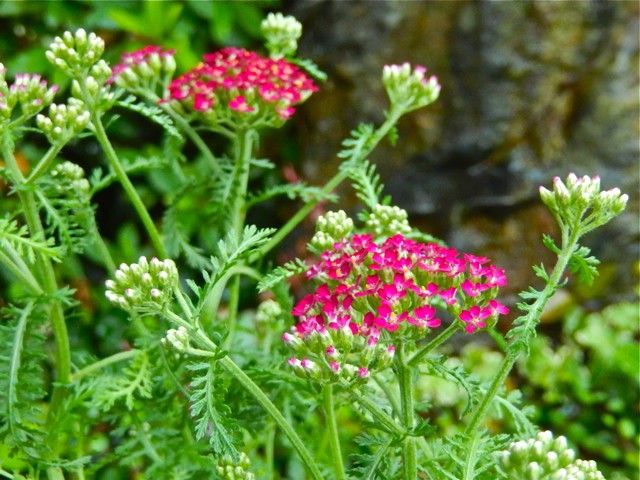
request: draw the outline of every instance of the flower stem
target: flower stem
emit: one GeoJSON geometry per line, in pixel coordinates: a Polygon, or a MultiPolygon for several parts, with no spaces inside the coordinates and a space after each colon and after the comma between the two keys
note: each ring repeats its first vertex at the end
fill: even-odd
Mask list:
{"type": "Polygon", "coordinates": [[[327,425],[329,432],[331,454],[333,466],[337,480],[344,480],[346,479],[340,444],[339,433],[335,413],[333,390],[333,385],[329,383],[324,386],[322,390],[323,400],[323,408],[327,425]]]}
{"type": "Polygon", "coordinates": [[[33,275],[24,262],[18,263],[14,261],[0,249],[0,263],[8,270],[12,272],[15,277],[22,281],[38,296],[44,292],[33,275]]]}
{"type": "MultiPolygon", "coordinates": [[[[60,301],[52,299],[51,304],[50,317],[56,344],[56,381],[53,391],[47,420],[49,424],[55,419],[67,393],[67,386],[70,380],[71,368],[71,360],[69,338],[63,310],[60,301]]],[[[17,193],[21,203],[30,234],[45,239],[45,234],[39,214],[34,194],[27,189],[18,188],[17,193]]],[[[2,155],[6,163],[6,167],[13,181],[20,187],[24,185],[25,179],[16,161],[12,148],[13,142],[7,131],[2,139],[2,155]]],[[[58,288],[54,270],[50,259],[43,255],[38,255],[37,260],[44,292],[49,295],[54,295],[58,288]]]]}
{"type": "MultiPolygon", "coordinates": [[[[237,187],[232,200],[231,212],[232,216],[232,227],[237,237],[241,237],[244,226],[246,214],[246,197],[250,168],[253,140],[255,133],[253,130],[238,131],[236,139],[236,162],[233,182],[237,187]]],[[[239,303],[240,289],[240,277],[238,274],[233,280],[230,287],[230,300],[228,306],[228,315],[227,322],[228,334],[222,347],[226,348],[231,345],[236,328],[239,303]]]]}
{"type": "Polygon", "coordinates": [[[246,374],[230,357],[227,356],[219,360],[221,364],[256,400],[267,412],[278,426],[287,436],[314,480],[324,480],[320,471],[304,443],[293,428],[278,409],[265,394],[262,389],[251,380],[246,374]]]}
{"type": "MultiPolygon", "coordinates": [[[[405,362],[405,357],[404,346],[401,342],[397,349],[397,374],[399,383],[402,415],[403,424],[407,432],[411,432],[414,427],[414,413],[413,390],[412,373],[411,369],[405,362]]],[[[415,480],[417,477],[417,456],[415,438],[411,436],[407,436],[403,441],[403,452],[402,450],[404,478],[406,480],[415,480]]]]}
{"type": "Polygon", "coordinates": [[[27,185],[31,185],[48,169],[51,164],[55,159],[62,148],[63,144],[58,144],[52,145],[50,147],[40,161],[32,171],[26,179],[24,183],[27,185]]]}
{"type": "MultiPolygon", "coordinates": [[[[533,330],[539,322],[540,316],[546,304],[556,290],[566,267],[577,246],[579,231],[578,227],[571,229],[570,235],[564,227],[562,238],[562,247],[553,270],[544,288],[533,304],[528,308],[527,313],[514,321],[516,324],[527,325],[533,330]]],[[[522,350],[512,347],[513,342],[507,349],[507,354],[503,360],[498,371],[489,388],[478,405],[471,414],[471,419],[465,430],[465,434],[469,435],[476,430],[484,419],[494,398],[518,359],[522,350]]]]}
{"type": "Polygon", "coordinates": [[[141,351],[134,349],[131,350],[123,351],[97,361],[77,371],[71,375],[71,381],[76,382],[80,379],[94,372],[112,364],[129,359],[136,356],[141,351]]]}
{"type": "Polygon", "coordinates": [[[92,116],[92,123],[95,135],[105,154],[110,167],[113,171],[141,220],[145,228],[158,255],[163,258],[167,258],[168,256],[164,245],[157,229],[138,193],[128,177],[125,170],[107,136],[99,114],[95,113],[92,116]]]}
{"type": "MultiPolygon", "coordinates": [[[[251,261],[259,260],[281,242],[317,205],[318,201],[314,200],[307,203],[276,232],[267,243],[266,243],[251,256],[251,261]]],[[[366,158],[377,145],[387,134],[395,124],[404,112],[401,108],[392,108],[383,124],[376,130],[367,144],[352,157],[344,161],[357,163],[366,158]]],[[[330,193],[342,183],[349,175],[349,170],[345,168],[341,169],[322,187],[321,192],[324,194],[330,193]]]]}
{"type": "Polygon", "coordinates": [[[365,396],[361,395],[354,390],[352,390],[351,395],[358,403],[370,413],[375,420],[376,420],[390,432],[403,438],[406,434],[405,430],[390,416],[385,412],[374,402],[365,396]]]}
{"type": "Polygon", "coordinates": [[[424,357],[447,340],[460,329],[461,325],[455,318],[454,321],[443,331],[426,345],[415,353],[408,361],[406,365],[414,366],[424,357]]]}

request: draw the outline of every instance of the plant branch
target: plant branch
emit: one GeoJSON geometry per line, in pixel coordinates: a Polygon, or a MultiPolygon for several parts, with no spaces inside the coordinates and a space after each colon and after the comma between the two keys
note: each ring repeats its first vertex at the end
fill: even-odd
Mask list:
{"type": "Polygon", "coordinates": [[[344,480],[346,479],[340,444],[339,433],[336,420],[333,393],[333,385],[329,383],[324,385],[322,390],[323,402],[323,407],[330,440],[331,458],[335,474],[337,480],[344,480]]]}

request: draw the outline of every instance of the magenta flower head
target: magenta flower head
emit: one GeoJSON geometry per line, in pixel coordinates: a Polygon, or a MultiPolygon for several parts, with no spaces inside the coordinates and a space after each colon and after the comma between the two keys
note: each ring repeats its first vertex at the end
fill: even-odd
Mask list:
{"type": "Polygon", "coordinates": [[[114,83],[122,88],[134,90],[137,88],[150,88],[159,81],[163,82],[172,76],[176,68],[176,64],[174,56],[175,51],[157,46],[150,45],[132,52],[124,53],[121,57],[121,62],[113,67],[109,83],[114,83]]]}
{"type": "Polygon", "coordinates": [[[313,372],[316,377],[323,375],[325,379],[340,378],[355,382],[366,380],[370,372],[386,368],[394,357],[395,344],[419,340],[441,326],[443,314],[453,318],[469,334],[497,321],[500,315],[508,313],[508,308],[495,299],[500,287],[506,284],[504,271],[489,263],[488,259],[459,252],[455,249],[432,243],[421,243],[399,234],[377,243],[370,234],[359,234],[346,238],[321,254],[319,261],[308,269],[306,277],[317,284],[315,291],[304,297],[294,306],[292,313],[299,323],[282,337],[286,344],[300,356],[314,360],[318,369],[313,372]]]}
{"type": "Polygon", "coordinates": [[[169,99],[180,102],[190,110],[203,113],[204,117],[232,128],[240,126],[278,126],[292,116],[297,105],[305,101],[317,88],[312,79],[296,66],[283,59],[272,59],[244,49],[230,47],[204,55],[204,62],[174,80],[169,87],[169,99]]]}

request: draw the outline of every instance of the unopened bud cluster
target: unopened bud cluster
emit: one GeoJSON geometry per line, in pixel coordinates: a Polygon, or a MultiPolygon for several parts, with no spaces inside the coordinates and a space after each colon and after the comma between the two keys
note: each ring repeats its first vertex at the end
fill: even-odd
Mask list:
{"type": "Polygon", "coordinates": [[[53,169],[50,174],[54,182],[51,182],[59,192],[71,193],[75,196],[84,197],[90,192],[90,183],[85,177],[85,171],[78,165],[68,161],[65,161],[53,169]]]}
{"type": "Polygon", "coordinates": [[[48,115],[39,114],[36,118],[37,125],[47,137],[52,144],[65,143],[86,128],[90,119],[90,115],[83,103],[76,100],[68,105],[62,104],[51,104],[48,115]]]}
{"type": "Polygon", "coordinates": [[[288,359],[288,363],[297,376],[324,383],[342,380],[353,384],[360,383],[365,383],[373,372],[381,371],[390,366],[395,355],[395,346],[386,342],[380,341],[380,335],[374,335],[367,337],[357,334],[348,324],[341,327],[301,333],[300,329],[295,327],[283,334],[283,341],[296,355],[288,359]]]}
{"type": "Polygon", "coordinates": [[[331,211],[319,217],[316,223],[316,232],[310,242],[310,246],[317,251],[323,251],[332,247],[335,243],[340,241],[349,236],[353,229],[354,225],[353,220],[342,210],[335,212],[331,211]]]}
{"type": "Polygon", "coordinates": [[[35,115],[52,102],[58,88],[55,84],[50,86],[40,75],[22,74],[16,74],[14,81],[10,84],[5,80],[6,71],[5,67],[0,62],[0,125],[11,122],[14,118],[19,118],[25,120],[35,115]]]}
{"type": "Polygon", "coordinates": [[[269,299],[260,303],[257,309],[255,319],[258,324],[274,324],[282,315],[283,311],[279,303],[271,299],[269,299]]]}
{"type": "Polygon", "coordinates": [[[149,262],[143,255],[136,263],[130,265],[122,264],[115,273],[113,280],[107,280],[106,285],[107,289],[105,294],[110,302],[127,311],[132,311],[138,308],[154,306],[158,308],[163,308],[172,300],[173,290],[178,281],[178,273],[174,262],[168,259],[162,261],[154,257],[149,262]]]}
{"type": "Polygon", "coordinates": [[[500,457],[500,467],[509,479],[518,480],[604,480],[603,476],[597,469],[595,462],[590,461],[576,460],[574,451],[568,447],[566,438],[562,436],[554,438],[550,431],[539,432],[536,438],[511,443],[508,449],[501,452],[500,457]]]}
{"type": "Polygon", "coordinates": [[[111,68],[104,60],[100,60],[90,68],[89,73],[84,80],[73,80],[71,90],[73,96],[86,102],[92,110],[104,111],[111,107],[115,99],[115,94],[111,92],[107,83],[112,74],[111,68]]]}
{"type": "Polygon", "coordinates": [[[226,455],[220,459],[216,468],[218,475],[224,480],[255,480],[255,475],[249,471],[250,465],[250,461],[247,455],[243,452],[241,452],[237,461],[234,462],[228,455],[226,455]]]}
{"type": "Polygon", "coordinates": [[[378,204],[374,208],[366,222],[368,229],[378,237],[382,236],[387,237],[397,234],[407,234],[411,232],[411,228],[408,222],[408,216],[406,210],[400,208],[396,206],[387,206],[378,204]]]}
{"type": "Polygon", "coordinates": [[[84,29],[80,29],[73,33],[67,31],[60,37],[55,37],[54,41],[50,44],[46,54],[47,59],[71,77],[81,75],[99,61],[104,51],[105,44],[103,39],[99,37],[93,32],[87,34],[84,29]]]}
{"type": "Polygon", "coordinates": [[[269,13],[265,19],[261,22],[261,29],[266,41],[266,46],[272,58],[276,59],[295,55],[298,44],[298,40],[302,34],[302,25],[292,16],[285,16],[280,13],[269,13]]]}
{"type": "Polygon", "coordinates": [[[401,106],[406,111],[410,111],[428,105],[437,99],[441,88],[435,76],[426,77],[426,67],[420,66],[412,67],[408,62],[401,65],[388,65],[383,68],[383,83],[388,94],[392,105],[401,106]]]}
{"type": "Polygon", "coordinates": [[[168,50],[158,46],[150,45],[133,52],[124,53],[119,64],[115,65],[109,82],[114,82],[120,87],[131,90],[136,90],[139,88],[152,90],[158,80],[164,78],[168,81],[175,71],[176,67],[175,54],[175,50],[168,50]]]}
{"type": "Polygon", "coordinates": [[[180,326],[176,329],[169,329],[167,332],[165,337],[161,339],[161,344],[174,348],[176,351],[181,352],[185,351],[189,346],[189,335],[187,330],[185,326],[180,326]]]}
{"type": "Polygon", "coordinates": [[[581,227],[583,233],[606,223],[624,210],[628,200],[628,195],[624,194],[617,188],[606,191],[600,191],[600,178],[596,176],[592,178],[588,176],[578,177],[571,172],[564,183],[559,177],[555,177],[553,183],[553,192],[540,186],[540,195],[542,200],[556,217],[561,224],[581,227]]]}

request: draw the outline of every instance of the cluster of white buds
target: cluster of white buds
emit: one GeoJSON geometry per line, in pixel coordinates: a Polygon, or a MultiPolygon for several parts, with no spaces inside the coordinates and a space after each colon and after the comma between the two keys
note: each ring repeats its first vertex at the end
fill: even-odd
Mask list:
{"type": "Polygon", "coordinates": [[[36,123],[52,144],[65,143],[86,128],[90,119],[90,115],[83,103],[72,98],[69,105],[63,104],[51,104],[48,115],[39,114],[36,118],[36,123]]]}
{"type": "Polygon", "coordinates": [[[418,66],[412,67],[408,62],[401,65],[388,65],[383,68],[383,83],[388,94],[392,105],[402,106],[405,111],[410,111],[428,105],[437,99],[439,95],[441,87],[435,76],[426,77],[426,67],[418,66]]]}
{"type": "Polygon", "coordinates": [[[55,37],[54,41],[50,44],[46,54],[47,59],[71,77],[81,76],[99,61],[104,51],[105,45],[104,40],[91,31],[88,35],[84,29],[79,29],[74,33],[67,31],[60,37],[55,37]]]}
{"type": "Polygon", "coordinates": [[[597,469],[595,462],[590,461],[576,460],[574,451],[568,447],[566,438],[562,436],[554,438],[552,432],[547,431],[538,433],[536,437],[525,441],[517,441],[510,444],[507,450],[501,451],[499,467],[510,479],[517,480],[604,480],[603,476],[597,469]]]}
{"type": "Polygon", "coordinates": [[[153,257],[149,262],[144,256],[139,258],[138,262],[130,265],[122,264],[115,273],[113,280],[107,280],[106,285],[107,289],[105,294],[110,302],[125,310],[130,311],[145,307],[163,308],[171,301],[174,289],[178,282],[178,273],[174,262],[169,259],[162,261],[153,257]]]}
{"type": "Polygon", "coordinates": [[[278,318],[282,316],[283,311],[279,303],[271,299],[267,299],[259,304],[256,313],[255,319],[258,324],[274,324],[278,318]]]}
{"type": "Polygon", "coordinates": [[[559,177],[555,177],[553,183],[553,192],[540,186],[540,195],[542,200],[556,217],[561,224],[580,227],[584,233],[606,223],[624,210],[628,200],[628,195],[624,194],[617,188],[606,191],[600,191],[600,180],[598,176],[592,178],[588,176],[578,177],[571,172],[564,183],[559,177]]]}
{"type": "Polygon", "coordinates": [[[111,107],[115,99],[115,94],[111,92],[109,87],[108,82],[112,75],[112,71],[108,64],[103,60],[99,60],[96,64],[91,67],[87,76],[82,80],[73,79],[71,91],[73,96],[86,102],[92,110],[104,111],[111,107]]]}
{"type": "Polygon", "coordinates": [[[179,352],[185,351],[189,346],[189,335],[187,330],[185,326],[180,326],[176,329],[169,329],[167,332],[165,337],[161,339],[161,343],[164,345],[170,346],[179,352]]]}
{"type": "Polygon", "coordinates": [[[49,85],[40,75],[34,74],[17,74],[12,84],[9,85],[5,79],[6,71],[5,67],[0,62],[0,125],[11,121],[13,116],[25,120],[35,115],[52,102],[55,95],[59,88],[55,85],[49,85]],[[20,107],[19,113],[16,110],[16,106],[20,107]]]}
{"type": "Polygon", "coordinates": [[[374,207],[367,220],[366,225],[375,236],[382,236],[386,237],[398,234],[407,234],[411,232],[411,228],[408,222],[408,216],[407,211],[396,206],[388,206],[379,204],[374,207]]]}
{"type": "Polygon", "coordinates": [[[362,336],[353,334],[349,327],[345,327],[338,330],[331,329],[320,332],[316,331],[306,335],[301,335],[294,326],[289,332],[285,332],[282,337],[285,344],[294,352],[295,356],[288,359],[288,363],[297,376],[324,383],[341,380],[354,384],[365,384],[373,372],[382,371],[390,366],[395,355],[395,346],[378,341],[378,336],[373,336],[368,339],[362,336]]]}
{"type": "Polygon", "coordinates": [[[272,58],[276,59],[295,55],[298,45],[298,40],[302,34],[302,26],[299,21],[292,16],[285,16],[281,13],[269,13],[265,19],[261,22],[261,30],[266,41],[266,46],[272,58]]]}
{"type": "Polygon", "coordinates": [[[226,455],[220,459],[216,468],[218,475],[225,480],[255,480],[255,475],[249,471],[250,465],[250,461],[247,455],[243,452],[241,452],[237,461],[234,461],[230,456],[226,455]]]}
{"type": "Polygon", "coordinates": [[[90,183],[85,177],[85,171],[78,165],[68,161],[66,161],[53,168],[50,175],[54,181],[54,184],[59,191],[73,192],[74,196],[86,196],[90,190],[90,183]]]}
{"type": "Polygon", "coordinates": [[[317,251],[323,251],[332,247],[335,243],[340,241],[347,237],[352,232],[354,225],[353,220],[342,210],[335,212],[331,211],[319,217],[316,223],[316,232],[310,242],[310,247],[317,251]]]}

